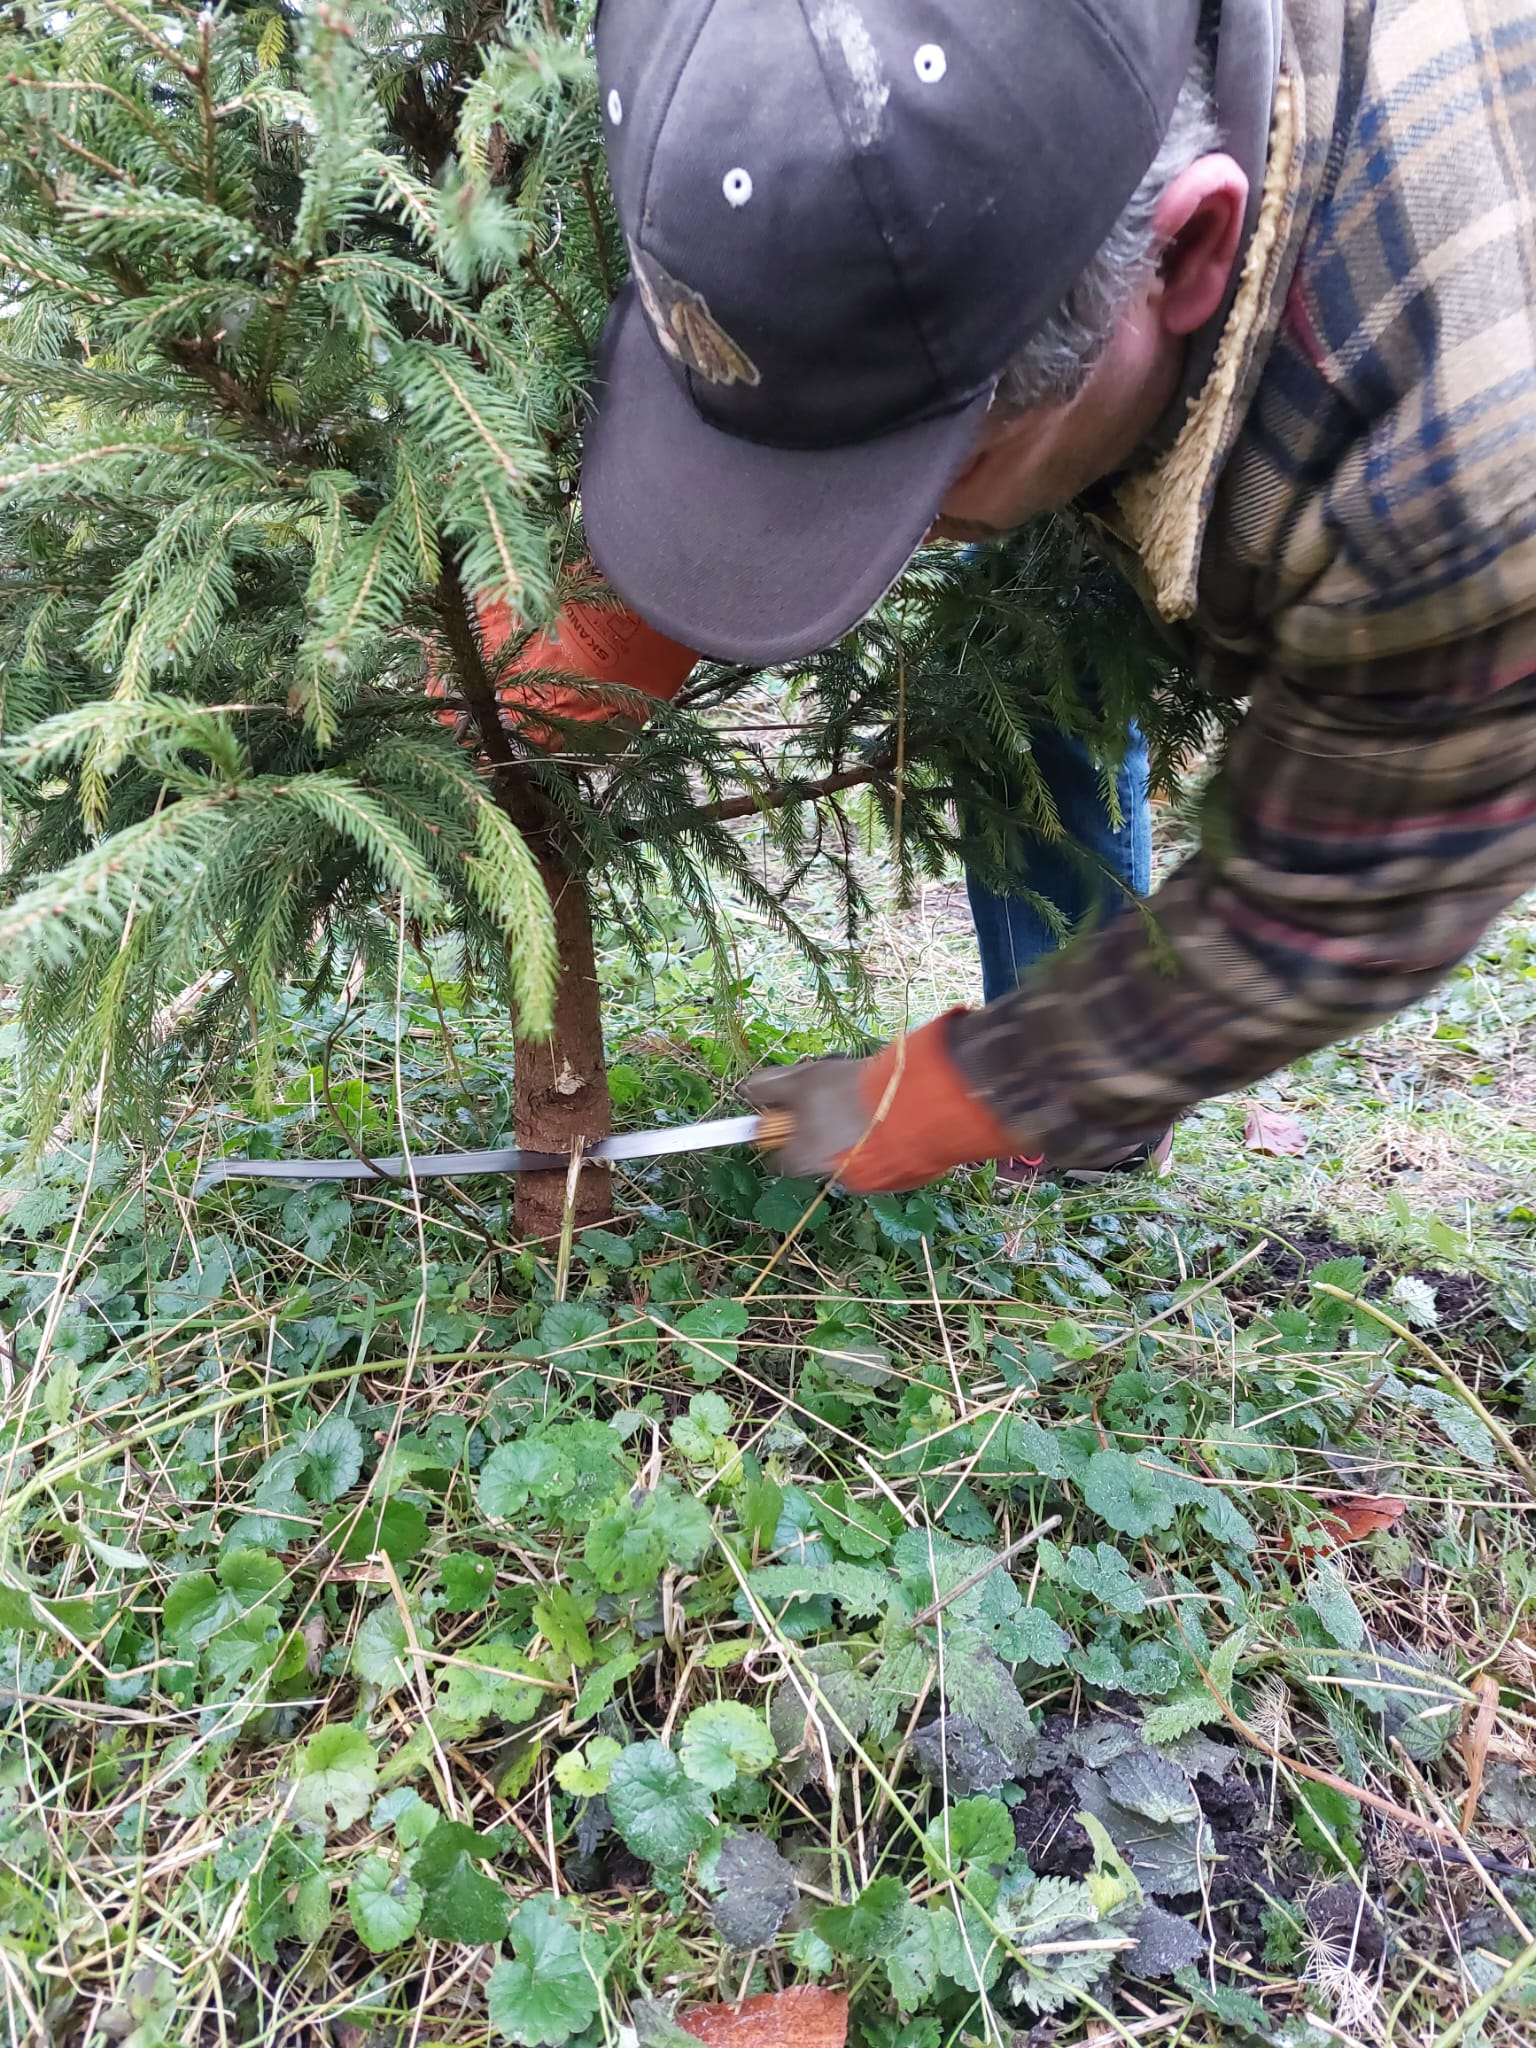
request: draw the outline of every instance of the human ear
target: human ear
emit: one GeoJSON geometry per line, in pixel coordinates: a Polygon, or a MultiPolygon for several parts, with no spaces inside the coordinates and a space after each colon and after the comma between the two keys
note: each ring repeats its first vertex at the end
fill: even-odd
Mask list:
{"type": "Polygon", "coordinates": [[[1157,285],[1152,298],[1159,323],[1168,334],[1184,337],[1195,333],[1218,311],[1226,295],[1241,243],[1249,187],[1245,173],[1233,158],[1219,152],[1203,156],[1170,183],[1154,215],[1153,228],[1161,247],[1157,285]]]}

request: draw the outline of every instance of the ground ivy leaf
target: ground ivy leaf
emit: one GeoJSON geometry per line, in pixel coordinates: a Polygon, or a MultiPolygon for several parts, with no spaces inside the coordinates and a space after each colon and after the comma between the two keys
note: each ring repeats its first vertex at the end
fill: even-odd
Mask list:
{"type": "Polygon", "coordinates": [[[684,1724],[679,1747],[681,1766],[690,1778],[710,1791],[725,1791],[739,1775],[756,1776],[774,1764],[778,1752],[763,1716],[739,1701],[710,1702],[690,1712],[684,1724]]]}
{"type": "Polygon", "coordinates": [[[446,1940],[461,1945],[477,1946],[501,1940],[508,1926],[508,1901],[502,1887],[478,1868],[478,1860],[489,1853],[489,1846],[471,1827],[459,1822],[439,1820],[416,1853],[411,1873],[425,1893],[419,1931],[425,1938],[446,1940]]]}
{"type": "Polygon", "coordinates": [[[528,1682],[529,1661],[523,1648],[509,1636],[494,1636],[458,1650],[453,1663],[445,1667],[437,1682],[435,1696],[444,1724],[455,1732],[469,1733],[494,1717],[515,1724],[532,1718],[544,1696],[539,1687],[528,1682]]]}
{"type": "Polygon", "coordinates": [[[363,1460],[363,1438],[359,1427],[347,1417],[329,1416],[310,1430],[302,1443],[303,1459],[297,1478],[298,1489],[311,1501],[329,1503],[336,1501],[355,1484],[361,1472],[363,1460]]]}
{"type": "MultiPolygon", "coordinates": [[[[407,1631],[404,1620],[394,1599],[387,1596],[375,1604],[364,1617],[358,1628],[351,1659],[353,1671],[366,1682],[392,1689],[408,1681],[410,1674],[407,1631]]],[[[416,1617],[418,1638],[430,1643],[432,1633],[424,1617],[416,1617]]]]}
{"type": "Polygon", "coordinates": [[[815,1915],[814,1928],[835,1952],[862,1960],[879,1959],[896,1944],[904,1930],[908,1915],[909,1899],[906,1887],[899,1879],[889,1876],[872,1880],[851,1905],[826,1908],[815,1915]]]}
{"type": "Polygon", "coordinates": [[[287,1577],[284,1566],[264,1552],[252,1549],[233,1551],[219,1562],[215,1575],[198,1572],[175,1581],[164,1604],[164,1629],[185,1657],[206,1646],[216,1631],[262,1603],[287,1577]]]}
{"type": "Polygon", "coordinates": [[[925,1842],[937,1871],[962,1869],[970,1865],[1004,1864],[1011,1858],[1017,1845],[1012,1816],[1001,1800],[986,1796],[974,1796],[957,1802],[932,1820],[925,1831],[925,1842]]]}
{"type": "Polygon", "coordinates": [[[900,1937],[883,1956],[893,1997],[901,2011],[911,2012],[928,2004],[937,1986],[939,1970],[935,1932],[937,1911],[910,1911],[900,1937]]]}
{"type": "Polygon", "coordinates": [[[424,1512],[413,1502],[397,1497],[366,1502],[360,1514],[353,1509],[335,1509],[325,1518],[324,1533],[329,1542],[342,1538],[340,1556],[342,1563],[364,1563],[376,1552],[385,1553],[398,1568],[407,1565],[425,1545],[429,1526],[424,1512]]]}
{"type": "Polygon", "coordinates": [[[664,1869],[679,1869],[713,1832],[714,1818],[706,1790],[687,1776],[677,1757],[664,1743],[655,1740],[629,1745],[613,1763],[606,1797],[613,1822],[635,1855],[664,1869]]]}
{"type": "Polygon", "coordinates": [[[514,1916],[510,1931],[513,1958],[498,1961],[487,1983],[487,2006],[491,2024],[503,2038],[528,2048],[555,2048],[588,2026],[598,2011],[599,2000],[595,1974],[584,1955],[580,1933],[562,1916],[552,1898],[539,1897],[527,1900],[514,1916]]]}
{"type": "Polygon", "coordinates": [[[557,1475],[559,1464],[557,1449],[549,1440],[532,1436],[501,1445],[487,1459],[478,1477],[476,1495],[478,1508],[490,1521],[507,1519],[524,1509],[533,1495],[543,1490],[557,1475]]]}
{"type": "Polygon", "coordinates": [[[421,1887],[403,1872],[393,1872],[385,1859],[376,1855],[365,1858],[355,1869],[347,1893],[348,1908],[355,1933],[371,1953],[383,1953],[398,1946],[414,1933],[421,1917],[424,1897],[421,1887]]]}
{"type": "Polygon", "coordinates": [[[1124,1452],[1107,1447],[1096,1451],[1089,1460],[1082,1484],[1084,1503],[1111,1527],[1122,1534],[1139,1537],[1172,1524],[1176,1504],[1164,1477],[1124,1452]]]}
{"type": "Polygon", "coordinates": [[[600,1734],[592,1737],[582,1749],[566,1751],[554,1763],[554,1777],[563,1790],[577,1797],[594,1798],[606,1793],[613,1763],[621,1752],[623,1746],[613,1738],[600,1734]]]}
{"type": "Polygon", "coordinates": [[[455,1613],[478,1611],[488,1605],[495,1592],[495,1566],[491,1560],[469,1552],[446,1554],[438,1563],[445,1596],[443,1603],[445,1611],[455,1613]]]}
{"type": "Polygon", "coordinates": [[[375,1753],[362,1731],[342,1724],[321,1729],[305,1746],[300,1756],[294,1795],[294,1810],[300,1817],[323,1829],[345,1829],[361,1819],[368,1810],[378,1774],[375,1753]]]}
{"type": "Polygon", "coordinates": [[[716,1297],[688,1309],[677,1318],[674,1327],[682,1337],[714,1341],[679,1344],[680,1361],[689,1368],[695,1381],[707,1385],[718,1379],[726,1368],[736,1363],[739,1347],[735,1341],[748,1329],[749,1311],[740,1302],[724,1297],[716,1297]]]}
{"type": "Polygon", "coordinates": [[[725,1838],[716,1861],[711,1887],[720,1892],[711,1909],[715,1929],[730,1948],[742,1952],[763,1947],[774,1940],[784,1920],[798,1902],[798,1888],[792,1868],[771,1841],[755,1831],[735,1831],[725,1838]]]}

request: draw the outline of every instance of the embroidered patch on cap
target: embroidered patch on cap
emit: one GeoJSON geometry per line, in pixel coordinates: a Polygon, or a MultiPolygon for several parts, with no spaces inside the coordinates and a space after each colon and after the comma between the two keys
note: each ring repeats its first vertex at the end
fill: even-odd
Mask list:
{"type": "Polygon", "coordinates": [[[670,357],[710,383],[728,386],[738,382],[755,387],[761,382],[758,367],[716,321],[702,295],[672,277],[658,261],[629,240],[629,250],[641,300],[662,348],[670,357]]]}

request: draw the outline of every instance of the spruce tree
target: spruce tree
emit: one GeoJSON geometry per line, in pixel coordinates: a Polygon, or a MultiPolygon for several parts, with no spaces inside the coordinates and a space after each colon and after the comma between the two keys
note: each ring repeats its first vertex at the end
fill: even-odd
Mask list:
{"type": "MultiPolygon", "coordinates": [[[[731,733],[720,711],[756,679],[706,662],[672,705],[608,690],[605,721],[508,718],[499,693],[542,680],[528,640],[573,600],[602,604],[580,533],[582,398],[606,307],[626,265],[603,179],[587,4],[218,6],[86,0],[11,9],[0,37],[0,668],[6,849],[0,955],[19,997],[37,1132],[50,1132],[96,1087],[113,1122],[151,1128],[165,1077],[191,1056],[274,1042],[280,991],[295,983],[316,1001],[355,967],[382,968],[402,941],[447,934],[515,1010],[517,1140],[555,1150],[608,1129],[593,914],[642,945],[656,872],[717,936],[711,881],[721,875],[797,937],[831,1004],[837,963],[797,927],[786,899],[811,860],[842,870],[851,940],[864,902],[849,856],[851,806],[887,833],[903,886],[955,855],[954,794],[969,796],[977,863],[995,863],[1005,814],[1054,827],[1029,740],[1045,717],[1093,736],[1108,769],[1131,712],[1167,755],[1192,738],[1206,712],[1120,592],[1055,524],[1004,550],[922,555],[864,628],[787,674],[796,727],[783,741],[731,733]],[[775,838],[780,886],[766,884],[733,825],[760,812],[775,838]],[[1091,663],[1101,692],[1086,710],[1074,681],[1091,663]]],[[[547,1232],[564,1198],[564,1179],[519,1187],[522,1227],[547,1232]]],[[[583,1215],[606,1206],[606,1187],[588,1174],[583,1215]]]]}

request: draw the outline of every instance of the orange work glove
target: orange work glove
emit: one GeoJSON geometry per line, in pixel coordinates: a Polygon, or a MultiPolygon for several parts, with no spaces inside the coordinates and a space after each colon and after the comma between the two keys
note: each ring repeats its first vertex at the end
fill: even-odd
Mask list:
{"type": "Polygon", "coordinates": [[[894,1192],[919,1186],[963,1163],[1020,1154],[1020,1143],[967,1086],[947,1047],[951,1022],[965,1010],[957,1007],[863,1060],[828,1058],[758,1071],[742,1090],[758,1111],[786,1113],[794,1122],[789,1136],[773,1148],[774,1163],[789,1176],[830,1176],[859,1193],[894,1192]]]}
{"type": "MultiPolygon", "coordinates": [[[[602,727],[609,745],[622,745],[642,723],[624,690],[639,691],[661,702],[674,699],[696,663],[697,653],[662,635],[630,610],[586,601],[568,603],[551,628],[531,634],[513,662],[514,672],[553,672],[573,677],[582,687],[567,688],[545,681],[523,685],[505,681],[497,692],[505,724],[536,746],[558,750],[568,737],[536,716],[542,711],[563,720],[602,727]]],[[[505,600],[495,599],[478,605],[483,648],[488,657],[495,657],[521,627],[505,600]]],[[[433,695],[447,695],[447,683],[434,667],[429,669],[428,688],[433,695]]],[[[443,723],[457,725],[459,713],[444,712],[443,723]]]]}

